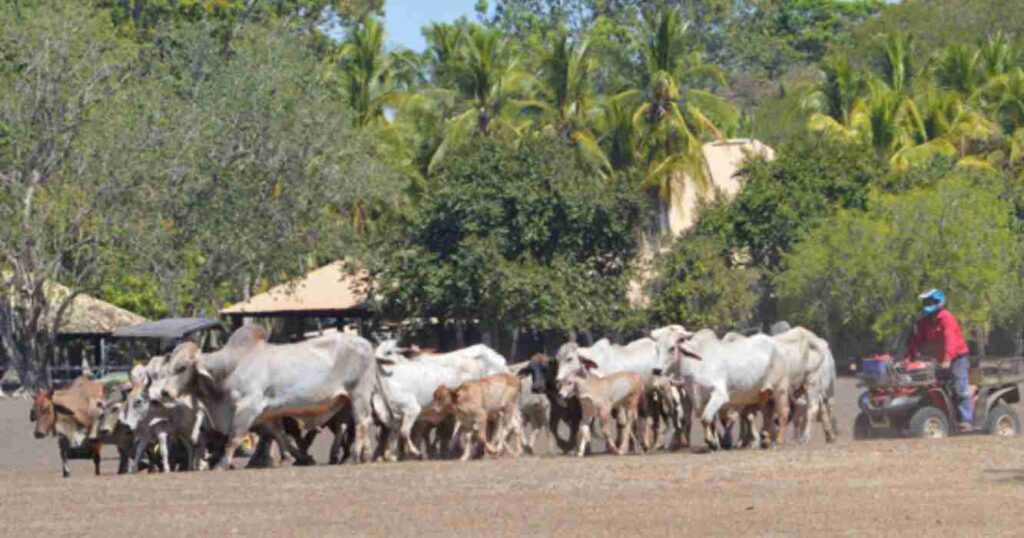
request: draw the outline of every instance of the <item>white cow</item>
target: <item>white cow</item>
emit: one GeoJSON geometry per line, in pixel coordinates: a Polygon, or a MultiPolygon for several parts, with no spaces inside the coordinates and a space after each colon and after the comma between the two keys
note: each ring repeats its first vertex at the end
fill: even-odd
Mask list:
{"type": "MultiPolygon", "coordinates": [[[[404,355],[410,350],[398,347],[394,341],[385,341],[376,349],[378,386],[373,399],[374,412],[388,430],[398,429],[400,442],[404,443],[407,454],[420,458],[421,453],[413,439],[412,431],[418,420],[436,425],[444,419],[444,414],[432,408],[435,389],[442,385],[453,389],[465,382],[491,375],[509,372],[506,359],[486,345],[478,344],[452,352],[436,354],[421,353],[409,359],[404,355]]],[[[382,447],[387,445],[387,436],[382,436],[381,443],[382,447]]]]}
{"type": "Polygon", "coordinates": [[[713,424],[720,410],[727,405],[736,409],[773,402],[781,424],[776,433],[776,441],[781,444],[789,409],[789,389],[787,373],[777,345],[771,337],[760,335],[728,342],[720,341],[712,330],[705,329],[693,334],[677,324],[652,331],[652,336],[658,343],[659,352],[666,363],[666,373],[686,386],[701,393],[701,419],[705,432],[705,440],[710,448],[716,449],[721,445],[713,424]]]}
{"type": "Polygon", "coordinates": [[[833,407],[835,380],[835,363],[828,343],[809,330],[802,327],[796,327],[773,335],[773,339],[777,342],[785,359],[795,403],[794,416],[793,420],[798,440],[802,443],[809,443],[811,423],[814,419],[821,421],[828,442],[834,441],[833,423],[834,419],[833,407]]]}
{"type": "Polygon", "coordinates": [[[214,428],[230,437],[219,467],[228,468],[235,453],[252,425],[263,424],[298,459],[303,456],[278,427],[282,417],[300,417],[308,427],[319,427],[328,421],[345,405],[352,405],[356,433],[355,446],[356,460],[361,462],[368,447],[369,426],[371,422],[370,401],[374,385],[373,346],[363,338],[335,333],[293,344],[269,344],[265,330],[256,326],[244,326],[233,333],[225,347],[213,353],[202,354],[194,344],[183,343],[170,358],[170,373],[161,391],[164,400],[174,400],[185,394],[197,394],[209,411],[214,428]]]}
{"type": "Polygon", "coordinates": [[[559,350],[556,356],[558,364],[558,381],[562,381],[584,367],[580,359],[586,359],[597,365],[596,375],[606,375],[619,372],[633,372],[639,374],[646,386],[652,382],[654,371],[663,367],[658,354],[657,342],[650,338],[642,338],[625,345],[612,345],[608,339],[601,339],[592,346],[584,348],[573,342],[566,343],[559,350]]]}

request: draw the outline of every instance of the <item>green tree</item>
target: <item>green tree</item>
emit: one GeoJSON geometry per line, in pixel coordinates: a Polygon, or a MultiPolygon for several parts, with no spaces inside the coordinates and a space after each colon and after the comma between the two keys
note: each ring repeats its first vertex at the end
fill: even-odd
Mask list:
{"type": "Polygon", "coordinates": [[[652,325],[657,326],[673,323],[681,323],[689,327],[710,327],[720,331],[735,328],[751,318],[758,297],[753,288],[758,277],[755,271],[747,268],[730,266],[729,261],[730,252],[721,241],[711,237],[701,236],[682,236],[676,240],[669,251],[658,256],[655,262],[655,277],[648,283],[646,294],[652,299],[648,308],[652,325]]]}
{"type": "Polygon", "coordinates": [[[80,292],[96,290],[99,279],[98,253],[112,232],[120,228],[126,208],[120,204],[122,194],[131,189],[110,165],[117,155],[111,147],[95,147],[89,143],[96,123],[110,112],[108,105],[129,75],[137,51],[131,43],[117,37],[108,14],[74,2],[42,1],[29,4],[9,3],[0,6],[0,92],[4,97],[0,102],[0,350],[28,388],[46,383],[44,376],[69,305],[80,292]],[[55,283],[70,287],[73,292],[62,297],[53,293],[55,283]]]}
{"type": "Polygon", "coordinates": [[[1022,254],[1020,242],[1013,232],[1013,207],[989,180],[954,177],[939,182],[937,187],[913,190],[901,195],[878,195],[872,198],[869,211],[843,211],[819,226],[784,259],[785,271],[774,279],[787,318],[816,328],[847,349],[862,353],[877,350],[877,344],[893,350],[902,342],[919,306],[914,296],[923,289],[938,287],[947,292],[951,304],[966,330],[984,333],[991,322],[1004,317],[999,308],[1006,293],[1019,294],[1019,280],[1014,273],[1022,254]]]}
{"type": "Polygon", "coordinates": [[[733,201],[716,204],[704,209],[698,224],[698,232],[720,236],[730,245],[747,251],[754,266],[772,272],[777,271],[784,255],[813,228],[840,208],[866,208],[870,187],[884,174],[884,170],[862,145],[824,139],[808,133],[777,149],[775,160],[754,160],[748,163],[743,172],[745,179],[744,187],[733,201]]]}
{"type": "Polygon", "coordinates": [[[495,336],[521,330],[569,330],[576,327],[610,326],[625,307],[627,268],[637,245],[632,226],[639,209],[633,190],[624,182],[608,182],[581,169],[571,149],[550,138],[526,139],[516,148],[480,137],[458,150],[430,182],[418,205],[369,252],[385,311],[402,319],[436,320],[463,328],[478,321],[495,336]]]}

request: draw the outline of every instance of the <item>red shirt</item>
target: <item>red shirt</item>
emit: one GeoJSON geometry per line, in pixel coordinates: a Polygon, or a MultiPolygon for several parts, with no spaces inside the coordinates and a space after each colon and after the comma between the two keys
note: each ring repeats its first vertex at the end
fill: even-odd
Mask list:
{"type": "Polygon", "coordinates": [[[956,317],[945,308],[934,314],[926,316],[917,321],[915,332],[910,341],[904,359],[913,359],[922,351],[934,357],[943,363],[949,362],[954,359],[969,353],[969,349],[963,337],[961,327],[956,317]]]}

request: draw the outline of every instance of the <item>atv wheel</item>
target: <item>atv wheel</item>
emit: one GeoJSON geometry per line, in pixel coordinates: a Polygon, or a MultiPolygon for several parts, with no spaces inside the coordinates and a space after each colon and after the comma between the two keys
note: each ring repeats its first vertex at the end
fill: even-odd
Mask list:
{"type": "Polygon", "coordinates": [[[872,439],[874,436],[874,432],[869,418],[865,413],[861,412],[856,417],[853,427],[853,440],[863,440],[872,439]]]}
{"type": "Polygon", "coordinates": [[[1015,436],[1019,434],[1021,426],[1019,417],[1014,410],[1004,403],[1000,402],[993,406],[988,415],[985,430],[989,435],[1006,436],[1015,436]]]}
{"type": "Polygon", "coordinates": [[[913,413],[908,422],[907,427],[907,432],[910,437],[921,438],[944,438],[949,436],[949,426],[947,417],[938,409],[934,407],[922,407],[913,413]]]}

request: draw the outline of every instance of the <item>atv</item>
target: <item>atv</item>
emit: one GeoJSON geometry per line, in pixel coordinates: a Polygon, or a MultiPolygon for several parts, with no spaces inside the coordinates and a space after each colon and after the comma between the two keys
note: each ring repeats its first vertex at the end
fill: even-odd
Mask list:
{"type": "MultiPolygon", "coordinates": [[[[931,361],[894,362],[887,354],[860,361],[859,385],[867,389],[859,398],[860,411],[853,424],[853,439],[866,439],[894,436],[929,438],[942,438],[958,433],[956,428],[955,389],[951,381],[941,381],[937,379],[935,363],[931,361]]],[[[1012,406],[1020,401],[1019,383],[1024,381],[1024,357],[995,359],[973,357],[969,376],[974,408],[973,430],[995,435],[1008,436],[1018,435],[1021,429],[1020,417],[1012,406]]]]}

